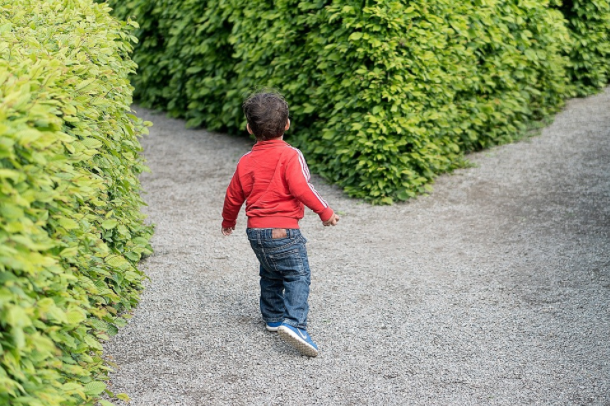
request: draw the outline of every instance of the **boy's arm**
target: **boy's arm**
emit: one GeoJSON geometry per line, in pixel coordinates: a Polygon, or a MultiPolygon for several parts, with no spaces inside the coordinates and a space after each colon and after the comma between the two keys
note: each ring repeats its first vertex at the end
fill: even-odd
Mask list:
{"type": "Polygon", "coordinates": [[[222,224],[222,230],[223,234],[228,235],[234,230],[239,211],[245,199],[244,193],[239,179],[237,171],[236,171],[227,189],[224,202],[222,214],[223,219],[222,224]]]}
{"type": "Polygon", "coordinates": [[[291,194],[303,203],[309,208],[319,215],[320,219],[327,225],[335,225],[338,218],[325,200],[318,193],[310,182],[310,174],[305,160],[301,152],[295,149],[297,154],[288,161],[286,167],[286,180],[291,194]]]}

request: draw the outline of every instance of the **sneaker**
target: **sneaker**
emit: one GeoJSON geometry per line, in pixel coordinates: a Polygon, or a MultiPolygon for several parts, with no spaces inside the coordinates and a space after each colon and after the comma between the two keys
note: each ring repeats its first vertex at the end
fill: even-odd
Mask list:
{"type": "Polygon", "coordinates": [[[277,332],[279,327],[281,326],[282,322],[268,322],[270,323],[266,323],[266,329],[271,332],[277,332]]]}
{"type": "Polygon", "coordinates": [[[282,323],[278,330],[280,337],[289,344],[298,350],[301,354],[313,357],[318,356],[318,348],[309,335],[306,330],[297,328],[284,323],[282,323]]]}

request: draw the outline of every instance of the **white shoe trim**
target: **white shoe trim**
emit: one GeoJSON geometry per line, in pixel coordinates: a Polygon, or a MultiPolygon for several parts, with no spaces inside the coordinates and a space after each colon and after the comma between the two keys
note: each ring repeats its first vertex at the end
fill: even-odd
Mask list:
{"type": "Polygon", "coordinates": [[[298,350],[301,354],[309,356],[314,357],[318,355],[318,350],[314,347],[308,343],[298,334],[293,331],[289,328],[284,326],[279,326],[278,332],[281,338],[289,344],[298,350]]]}

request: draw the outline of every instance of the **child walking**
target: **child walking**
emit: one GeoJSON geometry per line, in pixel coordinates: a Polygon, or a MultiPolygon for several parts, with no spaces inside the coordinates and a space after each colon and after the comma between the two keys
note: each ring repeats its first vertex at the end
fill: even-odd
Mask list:
{"type": "Polygon", "coordinates": [[[318,348],[307,332],[308,301],[310,282],[310,271],[304,238],[299,229],[299,220],[304,217],[304,205],[317,213],[325,226],[335,226],[340,219],[309,182],[310,174],[302,153],[282,140],[284,133],[290,126],[288,105],[282,96],[275,93],[265,92],[253,94],[245,100],[242,107],[247,120],[247,131],[255,136],[257,141],[253,148],[238,161],[237,168],[227,189],[222,215],[222,233],[229,236],[235,228],[236,220],[242,204],[246,201],[247,233],[250,244],[260,263],[260,309],[268,331],[277,331],[284,340],[305,355],[313,357],[318,356],[318,348]]]}

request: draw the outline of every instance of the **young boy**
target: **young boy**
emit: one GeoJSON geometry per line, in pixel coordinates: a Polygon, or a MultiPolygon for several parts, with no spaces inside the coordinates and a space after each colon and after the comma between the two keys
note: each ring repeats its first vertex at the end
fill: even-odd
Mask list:
{"type": "Polygon", "coordinates": [[[325,226],[335,226],[340,219],[311,185],[309,171],[302,153],[282,140],[284,133],[290,126],[288,105],[281,95],[273,93],[258,93],[250,96],[242,105],[247,121],[247,131],[255,136],[257,141],[253,148],[241,158],[226,193],[222,216],[222,234],[229,236],[234,229],[239,211],[245,200],[248,220],[247,233],[251,246],[260,263],[260,308],[267,330],[278,332],[283,339],[305,355],[315,357],[318,353],[318,348],[306,331],[310,280],[310,272],[305,244],[306,240],[300,233],[298,221],[304,216],[304,205],[316,212],[325,226]]]}

